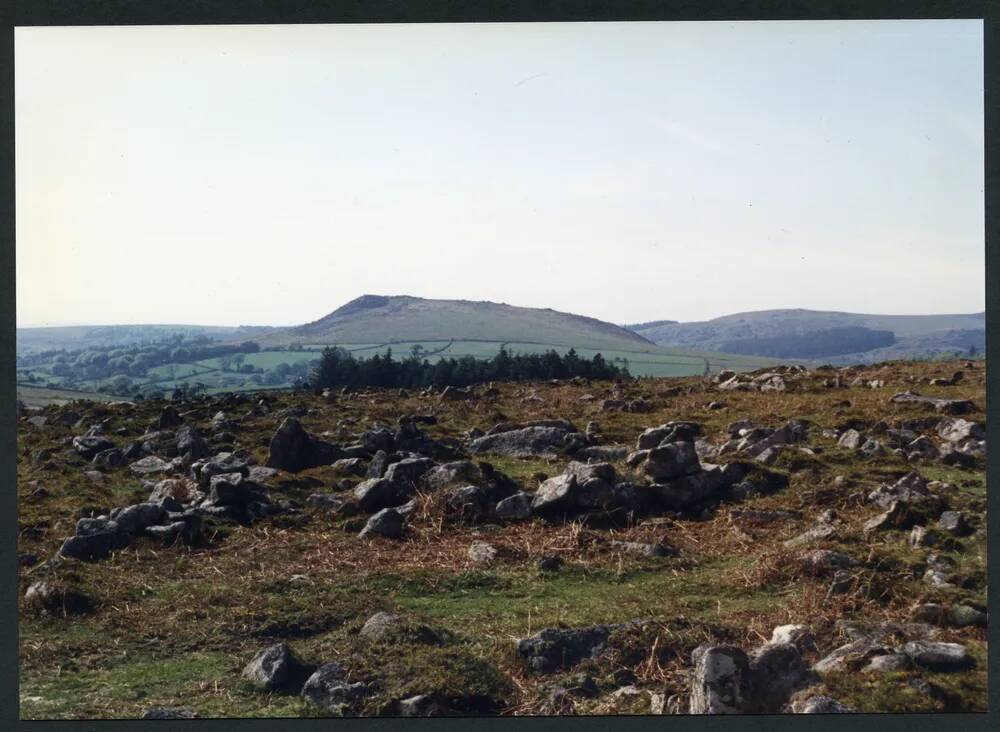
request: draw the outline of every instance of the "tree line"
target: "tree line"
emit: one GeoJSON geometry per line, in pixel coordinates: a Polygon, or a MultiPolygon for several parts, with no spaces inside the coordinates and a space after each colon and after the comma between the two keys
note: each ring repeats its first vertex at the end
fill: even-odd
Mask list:
{"type": "Polygon", "coordinates": [[[609,362],[600,353],[589,359],[580,356],[571,348],[564,356],[551,349],[544,353],[512,354],[503,347],[490,359],[484,360],[469,356],[458,358],[442,358],[433,364],[414,353],[400,361],[395,360],[390,349],[383,355],[376,355],[366,359],[358,359],[344,349],[333,347],[325,349],[312,374],[310,385],[316,389],[332,387],[350,387],[354,388],[377,387],[414,388],[454,386],[460,387],[483,382],[559,379],[582,377],[598,380],[613,380],[630,377],[626,360],[621,367],[609,362]]]}

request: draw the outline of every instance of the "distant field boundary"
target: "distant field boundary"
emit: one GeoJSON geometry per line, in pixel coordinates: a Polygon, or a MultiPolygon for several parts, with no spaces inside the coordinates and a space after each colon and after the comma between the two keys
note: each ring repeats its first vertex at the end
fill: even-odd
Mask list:
{"type": "MultiPolygon", "coordinates": [[[[659,355],[696,361],[707,358],[710,362],[729,363],[735,361],[757,360],[762,362],[787,363],[807,363],[809,359],[783,359],[772,357],[714,352],[672,353],[666,351],[685,350],[680,348],[664,347],[662,352],[655,348],[640,350],[611,347],[604,348],[558,343],[530,341],[504,341],[474,338],[464,338],[462,339],[422,339],[414,341],[396,340],[377,345],[371,345],[350,343],[330,344],[302,344],[303,348],[310,350],[331,347],[340,347],[351,353],[363,351],[375,350],[408,343],[435,343],[460,344],[464,342],[507,345],[511,343],[536,346],[581,349],[601,353],[605,351],[643,355],[659,355]],[[359,348],[349,348],[359,344],[359,348]]],[[[427,352],[422,355],[433,355],[438,352],[427,352]]],[[[672,362],[676,365],[688,365],[681,362],[672,362]]]]}
{"type": "Polygon", "coordinates": [[[37,384],[17,381],[16,387],[49,391],[67,392],[92,395],[96,395],[106,397],[114,397],[114,395],[108,394],[101,392],[89,391],[60,386],[56,387],[41,386],[37,384]]]}

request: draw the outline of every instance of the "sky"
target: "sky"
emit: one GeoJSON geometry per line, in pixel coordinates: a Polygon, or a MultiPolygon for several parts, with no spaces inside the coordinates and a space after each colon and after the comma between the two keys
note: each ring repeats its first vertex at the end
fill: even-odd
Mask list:
{"type": "Polygon", "coordinates": [[[735,312],[787,307],[892,314],[979,312],[985,308],[982,21],[899,21],[718,22],[27,28],[15,30],[17,325],[160,323],[289,325],[312,321],[364,293],[494,301],[573,312],[623,324],[660,319],[701,320],[735,312]]]}

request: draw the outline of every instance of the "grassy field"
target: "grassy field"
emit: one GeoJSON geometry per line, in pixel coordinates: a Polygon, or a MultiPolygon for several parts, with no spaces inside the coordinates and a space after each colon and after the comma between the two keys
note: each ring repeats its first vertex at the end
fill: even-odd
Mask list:
{"type": "Polygon", "coordinates": [[[85,400],[102,402],[122,400],[122,397],[93,392],[58,389],[54,389],[18,384],[16,389],[17,393],[17,399],[23,402],[30,407],[43,407],[51,405],[61,405],[76,400],[85,400]]]}
{"type": "MultiPolygon", "coordinates": [[[[789,393],[717,392],[698,377],[628,383],[626,398],[643,398],[655,405],[653,413],[601,412],[596,402],[611,395],[611,384],[500,384],[497,399],[454,403],[395,390],[344,395],[334,405],[307,394],[276,394],[271,409],[304,405],[303,426],[342,444],[352,442],[365,428],[394,424],[401,414],[435,414],[439,423],[424,428],[431,437],[459,439],[468,428],[487,429],[500,419],[567,418],[580,426],[597,419],[605,442],[631,444],[644,428],[675,419],[695,420],[714,438],[742,417],[773,427],[795,417],[810,422],[812,455],[784,455],[775,467],[789,478],[788,489],[742,502],[738,508],[795,511],[802,516],[768,524],[740,521],[725,502],[696,517],[656,517],[616,529],[591,529],[577,522],[549,525],[534,521],[490,527],[442,522],[432,510],[433,494],[423,494],[403,540],[359,540],[351,519],[310,511],[265,519],[251,525],[221,524],[208,547],[164,547],[144,539],[98,563],[70,562],[57,576],[93,597],[96,607],[86,615],[37,615],[22,608],[19,627],[22,718],[130,718],[155,705],[184,705],[203,717],[296,716],[315,714],[295,695],[253,693],[240,678],[240,669],[261,647],[285,640],[308,662],[339,660],[378,690],[363,712],[377,715],[389,701],[417,693],[456,694],[475,688],[507,715],[543,712],[551,685],[564,676],[529,677],[514,655],[515,640],[548,627],[651,620],[641,632],[615,634],[609,653],[567,673],[591,673],[601,689],[597,697],[574,699],[574,714],[649,713],[648,698],[613,697],[624,669],[642,690],[685,696],[692,649],[707,640],[753,648],[778,624],[806,623],[824,653],[846,642],[835,621],[904,621],[915,602],[986,602],[985,535],[973,533],[948,550],[967,580],[959,587],[936,588],[921,580],[923,552],[910,548],[905,530],[865,537],[858,527],[874,513],[859,497],[914,468],[896,455],[863,461],[821,432],[857,419],[869,424],[926,416],[915,404],[889,404],[890,394],[915,387],[928,395],[971,398],[980,408],[968,418],[985,420],[984,371],[970,371],[959,387],[928,387],[928,378],[950,375],[960,363],[936,364],[896,364],[857,372],[887,382],[881,388],[822,388],[822,371],[789,393]],[[802,573],[783,541],[811,527],[821,510],[836,509],[843,530],[811,547],[836,550],[860,561],[850,592],[830,594],[829,579],[802,573]],[[445,646],[371,644],[357,635],[367,616],[378,610],[393,610],[447,634],[445,646]],[[661,542],[679,550],[676,556],[644,559],[612,549],[609,540],[661,542]],[[466,549],[476,539],[486,539],[500,551],[494,564],[472,566],[466,549]],[[535,560],[547,554],[562,557],[565,568],[553,574],[536,571],[535,560]]],[[[48,559],[69,533],[81,508],[122,506],[148,497],[128,470],[111,470],[96,484],[81,474],[85,464],[59,447],[73,431],[55,419],[43,429],[19,424],[18,455],[46,448],[57,451],[57,469],[33,460],[18,461],[19,555],[48,559]]],[[[944,711],[978,711],[986,708],[985,628],[942,628],[940,639],[961,642],[980,663],[965,672],[832,673],[817,689],[863,711],[944,711]],[[907,683],[923,677],[942,694],[919,693],[907,683]]],[[[948,502],[978,520],[985,512],[985,471],[922,464],[920,473],[955,486],[948,502]]],[[[301,503],[309,493],[343,487],[345,476],[326,466],[276,478],[268,487],[272,496],[301,503]]],[[[84,415],[127,441],[139,435],[163,404],[148,402],[127,410],[90,406],[84,415]]],[[[566,460],[487,458],[529,491],[536,489],[540,475],[558,475],[566,460]]],[[[263,463],[276,417],[238,416],[237,445],[263,463]]],[[[185,419],[208,435],[218,403],[185,404],[185,419]]],[[[41,572],[22,564],[19,581],[20,594],[41,572]]]]}
{"type": "MultiPolygon", "coordinates": [[[[717,353],[686,352],[654,346],[623,350],[576,348],[580,357],[591,358],[599,352],[605,359],[620,365],[627,361],[632,376],[649,377],[677,377],[703,374],[706,360],[714,373],[726,368],[740,371],[751,370],[781,363],[777,360],[717,353]]],[[[401,341],[389,343],[346,343],[338,345],[360,359],[386,353],[390,349],[397,360],[407,358],[416,345],[422,349],[421,356],[432,363],[443,358],[459,358],[470,356],[479,359],[492,358],[503,346],[513,353],[541,353],[552,349],[563,355],[571,347],[552,344],[522,342],[433,340],[429,341],[401,341]]],[[[186,384],[204,384],[206,393],[226,391],[252,391],[262,387],[251,383],[239,385],[249,375],[222,371],[222,358],[212,358],[197,361],[169,363],[150,368],[144,378],[133,377],[130,394],[144,387],[168,391],[186,384]]],[[[316,362],[324,345],[312,344],[300,350],[265,351],[245,354],[244,363],[269,371],[283,363],[294,364],[316,362]]],[[[18,380],[25,380],[32,374],[46,383],[64,384],[67,378],[52,375],[45,366],[18,370],[18,380]]],[[[75,380],[73,388],[97,392],[108,388],[114,378],[75,380]]],[[[291,386],[291,381],[271,386],[291,386]]]]}
{"type": "MultiPolygon", "coordinates": [[[[574,348],[581,357],[590,358],[599,353],[607,360],[619,363],[628,360],[630,372],[635,376],[662,377],[699,375],[703,373],[706,359],[713,373],[723,369],[743,371],[779,364],[779,360],[717,353],[682,351],[651,346],[647,348],[619,350],[588,348],[574,348]]],[[[551,349],[564,355],[571,346],[513,341],[438,340],[434,341],[402,341],[378,344],[363,344],[346,343],[337,345],[354,354],[358,358],[367,358],[391,348],[395,359],[407,358],[415,345],[422,349],[422,356],[432,363],[443,358],[458,358],[469,356],[479,359],[493,358],[502,346],[512,353],[542,353],[551,349]]],[[[323,347],[313,344],[310,349],[323,347]]]]}

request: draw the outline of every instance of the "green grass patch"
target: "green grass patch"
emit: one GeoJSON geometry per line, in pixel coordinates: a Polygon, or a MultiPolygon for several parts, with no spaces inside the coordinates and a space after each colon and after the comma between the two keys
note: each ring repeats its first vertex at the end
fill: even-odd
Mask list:
{"type": "Polygon", "coordinates": [[[116,656],[109,668],[85,669],[69,660],[56,668],[28,672],[22,675],[20,687],[21,719],[37,719],[136,718],[153,706],[180,706],[191,709],[203,717],[220,716],[256,717],[299,716],[303,704],[297,697],[239,694],[243,697],[235,704],[233,696],[240,693],[233,683],[239,660],[222,653],[193,652],[169,658],[116,656]]]}
{"type": "Polygon", "coordinates": [[[715,620],[750,610],[771,610],[782,602],[770,588],[750,590],[727,583],[727,574],[739,558],[710,559],[691,569],[671,570],[670,560],[651,560],[647,566],[624,572],[568,566],[554,574],[540,573],[529,567],[466,572],[456,575],[423,574],[397,578],[384,576],[379,581],[391,603],[462,635],[506,639],[524,637],[545,627],[616,623],[638,618],[669,618],[677,616],[715,620]]]}

